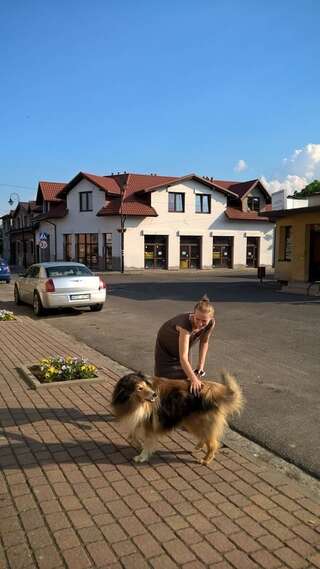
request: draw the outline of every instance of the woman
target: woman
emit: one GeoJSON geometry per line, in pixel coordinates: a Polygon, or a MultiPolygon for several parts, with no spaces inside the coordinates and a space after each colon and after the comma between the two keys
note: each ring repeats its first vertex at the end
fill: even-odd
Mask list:
{"type": "Polygon", "coordinates": [[[159,330],[157,337],[155,351],[155,375],[171,379],[186,379],[190,381],[190,391],[196,395],[201,389],[201,384],[200,377],[205,374],[203,371],[207,353],[209,340],[215,324],[214,315],[214,308],[206,295],[195,305],[193,313],[180,314],[164,323],[159,330]],[[199,340],[199,352],[197,369],[193,370],[189,360],[190,348],[199,340]]]}

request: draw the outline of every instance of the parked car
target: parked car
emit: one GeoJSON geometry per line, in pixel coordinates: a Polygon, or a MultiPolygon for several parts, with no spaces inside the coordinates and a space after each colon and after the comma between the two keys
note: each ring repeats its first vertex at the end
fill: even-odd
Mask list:
{"type": "Polygon", "coordinates": [[[9,266],[7,262],[2,258],[0,258],[0,282],[3,282],[10,283],[11,279],[11,274],[9,266]]]}
{"type": "Polygon", "coordinates": [[[45,310],[63,307],[82,307],[89,306],[92,311],[100,311],[106,299],[106,284],[101,277],[93,275],[89,268],[80,263],[68,262],[49,262],[31,265],[26,272],[19,277],[15,283],[14,290],[14,296],[16,304],[24,302],[33,306],[34,315],[40,316],[45,310]]]}

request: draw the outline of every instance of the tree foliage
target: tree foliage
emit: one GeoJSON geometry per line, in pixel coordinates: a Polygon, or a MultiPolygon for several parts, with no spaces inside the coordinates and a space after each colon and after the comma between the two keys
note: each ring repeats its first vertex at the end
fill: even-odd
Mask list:
{"type": "Polygon", "coordinates": [[[320,180],[314,180],[314,181],[310,183],[304,188],[299,192],[296,191],[294,194],[295,197],[303,197],[311,195],[317,192],[320,192],[320,180]]]}

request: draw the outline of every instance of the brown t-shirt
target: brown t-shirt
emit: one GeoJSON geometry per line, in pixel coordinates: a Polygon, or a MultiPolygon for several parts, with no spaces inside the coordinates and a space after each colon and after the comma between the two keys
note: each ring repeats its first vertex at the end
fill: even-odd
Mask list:
{"type": "Polygon", "coordinates": [[[190,335],[189,347],[199,340],[206,340],[209,336],[215,320],[210,321],[205,328],[196,332],[192,332],[192,324],[190,314],[186,314],[180,314],[169,320],[162,325],[158,333],[155,348],[155,375],[157,376],[175,379],[181,379],[187,377],[180,364],[179,347],[179,332],[177,326],[186,330],[190,335]]]}

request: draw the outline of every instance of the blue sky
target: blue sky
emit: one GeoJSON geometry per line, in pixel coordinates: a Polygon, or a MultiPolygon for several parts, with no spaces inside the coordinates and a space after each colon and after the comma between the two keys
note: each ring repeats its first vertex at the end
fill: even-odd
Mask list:
{"type": "Polygon", "coordinates": [[[320,118],[319,107],[320,79],[319,68],[320,36],[319,32],[320,4],[319,0],[198,0],[121,0],[73,0],[53,2],[14,0],[0,5],[1,91],[0,121],[2,150],[0,156],[0,213],[6,212],[10,192],[18,192],[22,200],[34,197],[38,180],[68,181],[80,170],[103,175],[116,171],[151,172],[170,175],[183,175],[190,172],[227,179],[247,179],[262,177],[270,181],[287,180],[289,175],[309,180],[311,160],[311,177],[320,172],[320,118]]]}

